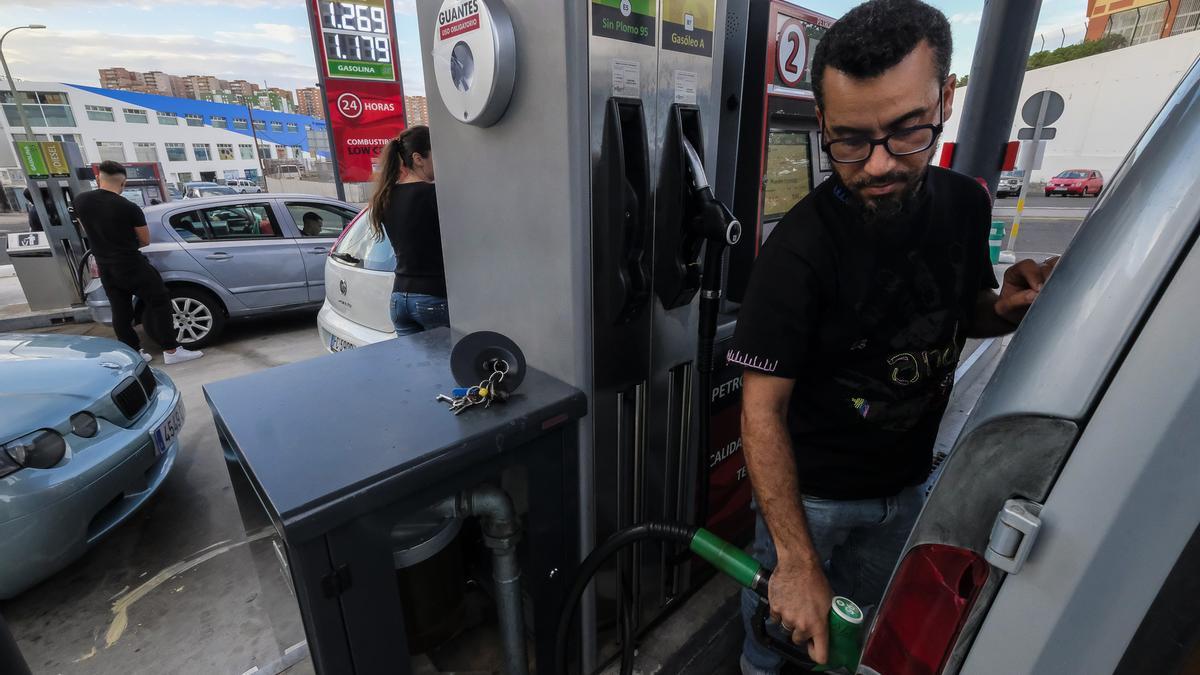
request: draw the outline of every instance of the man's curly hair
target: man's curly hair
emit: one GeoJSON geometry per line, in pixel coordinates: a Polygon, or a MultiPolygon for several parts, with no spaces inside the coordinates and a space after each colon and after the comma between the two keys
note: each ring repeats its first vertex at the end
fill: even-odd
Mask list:
{"type": "Polygon", "coordinates": [[[812,82],[817,105],[823,107],[823,83],[826,67],[831,67],[859,79],[873,78],[898,64],[924,40],[934,52],[939,86],[948,78],[952,51],[952,37],[950,23],[942,12],[920,0],[870,0],[849,11],[830,28],[816,48],[812,66],[812,82]]]}

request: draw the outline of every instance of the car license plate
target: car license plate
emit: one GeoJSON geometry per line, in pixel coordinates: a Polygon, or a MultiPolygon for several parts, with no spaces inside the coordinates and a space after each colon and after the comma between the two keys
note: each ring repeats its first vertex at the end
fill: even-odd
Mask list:
{"type": "Polygon", "coordinates": [[[330,352],[340,352],[355,348],[355,345],[337,336],[330,336],[330,352]]]}
{"type": "Polygon", "coordinates": [[[1066,187],[1056,187],[1052,189],[1057,192],[1065,192],[1069,189],[1066,187]]]}
{"type": "Polygon", "coordinates": [[[155,428],[151,434],[155,445],[156,456],[162,456],[177,437],[183,425],[184,419],[184,411],[182,405],[177,405],[164,421],[155,428]]]}

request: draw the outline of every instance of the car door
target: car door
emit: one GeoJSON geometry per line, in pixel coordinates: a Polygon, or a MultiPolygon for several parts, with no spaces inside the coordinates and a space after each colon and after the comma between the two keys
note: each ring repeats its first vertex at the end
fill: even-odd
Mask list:
{"type": "Polygon", "coordinates": [[[308,302],[307,283],[303,260],[294,239],[283,236],[281,224],[269,200],[247,200],[211,205],[171,216],[170,223],[183,240],[184,247],[214,279],[248,308],[255,309],[304,304],[308,302]]]}
{"type": "Polygon", "coordinates": [[[309,301],[320,302],[325,298],[325,262],[330,250],[345,229],[357,214],[356,210],[346,205],[313,200],[285,199],[283,210],[298,234],[296,241],[305,265],[309,301]]]}

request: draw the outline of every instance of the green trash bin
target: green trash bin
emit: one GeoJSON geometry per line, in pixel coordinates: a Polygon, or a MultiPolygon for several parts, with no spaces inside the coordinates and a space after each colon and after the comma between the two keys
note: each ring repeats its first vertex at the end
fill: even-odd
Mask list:
{"type": "Polygon", "coordinates": [[[1004,221],[993,221],[990,231],[989,238],[989,250],[991,262],[994,265],[999,263],[999,258],[1003,241],[1005,236],[1004,221]]]}

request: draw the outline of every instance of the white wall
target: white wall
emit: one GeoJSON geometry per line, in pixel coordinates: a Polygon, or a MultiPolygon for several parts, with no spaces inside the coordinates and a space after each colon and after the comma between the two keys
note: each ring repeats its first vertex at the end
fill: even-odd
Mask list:
{"type": "MultiPolygon", "coordinates": [[[[175,181],[180,172],[192,172],[192,180],[200,180],[200,171],[215,171],[218,178],[224,178],[225,170],[237,170],[243,177],[245,168],[260,172],[258,158],[242,159],[239,144],[255,144],[252,136],[209,126],[192,127],[181,117],[176,125],[159,124],[155,110],[147,109],[148,124],[125,122],[123,108],[140,108],[136,105],[55,82],[18,81],[18,87],[24,91],[67,92],[76,123],[76,127],[34,127],[34,134],[78,134],[82,136],[85,156],[90,163],[101,161],[97,141],[122,142],[127,162],[138,162],[134,144],[138,142],[155,142],[160,163],[168,181],[175,181]],[[89,120],[86,113],[85,105],[112,107],[114,122],[89,120]],[[168,161],[165,142],[185,143],[187,161],[168,161]],[[207,143],[213,160],[195,161],[194,143],[207,143]],[[234,160],[219,160],[217,144],[232,144],[234,160]]],[[[11,145],[12,133],[24,134],[19,125],[9,128],[4,115],[0,114],[0,131],[5,145],[11,145]]],[[[261,140],[262,148],[270,148],[272,158],[276,157],[275,145],[261,140]]]]}
{"type": "MultiPolygon", "coordinates": [[[[1112,174],[1200,53],[1200,30],[1065,63],[1026,72],[1018,105],[1037,92],[1047,89],[1058,91],[1065,99],[1064,115],[1052,125],[1058,130],[1056,139],[1047,142],[1041,171],[1033,171],[1032,182],[1042,182],[1064,169],[1083,168],[1100,170],[1107,178],[1112,174]]],[[[947,123],[943,141],[957,141],[958,114],[947,123]]],[[[969,86],[955,93],[955,111],[961,112],[969,86]]],[[[1016,140],[1018,129],[1025,127],[1018,107],[1010,138],[1016,140]]]]}

